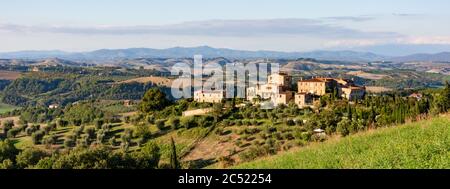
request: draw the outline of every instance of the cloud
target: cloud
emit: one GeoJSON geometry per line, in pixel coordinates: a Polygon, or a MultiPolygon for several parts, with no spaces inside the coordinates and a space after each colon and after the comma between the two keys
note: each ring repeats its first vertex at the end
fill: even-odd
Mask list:
{"type": "MultiPolygon", "coordinates": [[[[319,19],[268,19],[266,20],[214,20],[190,22],[186,22],[178,24],[168,25],[119,26],[101,26],[85,27],[63,26],[48,26],[40,25],[30,26],[10,24],[0,24],[0,31],[31,33],[54,33],[84,35],[138,35],[142,34],[200,36],[215,36],[236,37],[259,36],[284,36],[288,35],[313,37],[329,39],[335,39],[348,38],[352,39],[367,38],[396,38],[402,35],[392,32],[369,32],[352,29],[327,23],[319,19]]],[[[331,19],[363,20],[368,18],[338,17],[334,17],[331,19]]]]}
{"type": "Polygon", "coordinates": [[[339,16],[337,17],[324,17],[323,19],[327,20],[342,21],[346,21],[361,22],[373,20],[375,19],[375,17],[367,16],[339,16]]]}
{"type": "Polygon", "coordinates": [[[424,14],[408,13],[394,13],[391,15],[399,17],[416,17],[425,16],[424,14]]]}
{"type": "Polygon", "coordinates": [[[416,44],[420,45],[425,44],[435,44],[439,45],[439,44],[443,45],[447,45],[450,44],[450,36],[410,36],[412,37],[408,37],[400,39],[396,42],[407,44],[416,44]]]}

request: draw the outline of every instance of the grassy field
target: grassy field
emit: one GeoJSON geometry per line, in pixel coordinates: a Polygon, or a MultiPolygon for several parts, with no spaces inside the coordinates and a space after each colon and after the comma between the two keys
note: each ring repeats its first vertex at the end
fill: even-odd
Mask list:
{"type": "Polygon", "coordinates": [[[238,165],[234,168],[252,169],[257,168],[280,169],[318,169],[329,168],[333,169],[346,168],[363,168],[388,169],[409,168],[413,169],[422,168],[450,168],[450,116],[446,115],[426,121],[408,124],[393,128],[387,128],[371,131],[341,139],[331,140],[327,142],[319,144],[314,144],[298,150],[238,165]]]}
{"type": "Polygon", "coordinates": [[[20,72],[8,71],[0,70],[0,79],[10,80],[14,80],[20,77],[21,75],[21,73],[20,72]]]}
{"type": "Polygon", "coordinates": [[[1,103],[0,104],[0,114],[8,112],[13,110],[17,108],[17,107],[14,106],[1,103]]]}

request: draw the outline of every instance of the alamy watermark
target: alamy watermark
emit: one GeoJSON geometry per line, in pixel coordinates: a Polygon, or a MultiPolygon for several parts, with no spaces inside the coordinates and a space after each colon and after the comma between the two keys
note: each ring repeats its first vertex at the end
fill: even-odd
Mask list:
{"type": "Polygon", "coordinates": [[[216,62],[211,61],[204,64],[202,55],[195,55],[194,57],[193,66],[186,63],[176,63],[171,69],[171,75],[179,77],[173,81],[171,89],[172,96],[177,99],[184,98],[192,98],[194,93],[200,91],[206,93],[223,93],[225,98],[247,98],[247,92],[258,87],[259,86],[267,83],[269,75],[280,73],[280,68],[279,64],[266,61],[250,62],[245,63],[237,61],[222,65],[216,62]]]}

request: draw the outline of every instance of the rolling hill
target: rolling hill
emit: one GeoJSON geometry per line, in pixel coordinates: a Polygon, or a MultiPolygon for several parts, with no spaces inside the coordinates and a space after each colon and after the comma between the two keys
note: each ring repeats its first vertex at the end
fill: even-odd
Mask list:
{"type": "Polygon", "coordinates": [[[154,58],[192,58],[193,55],[200,54],[207,58],[214,58],[218,57],[233,58],[287,58],[291,59],[304,58],[312,58],[324,60],[358,61],[367,61],[384,60],[386,57],[367,52],[345,51],[323,51],[301,52],[290,52],[268,51],[254,51],[238,50],[222,48],[214,48],[207,46],[201,46],[197,47],[177,47],[165,49],[140,48],[120,49],[104,49],[88,52],[81,52],[73,53],[58,51],[25,51],[5,53],[0,53],[0,58],[9,59],[41,59],[54,57],[77,61],[83,61],[90,60],[103,61],[121,59],[154,58]]]}
{"type": "Polygon", "coordinates": [[[424,168],[450,168],[450,114],[429,120],[404,125],[399,127],[387,128],[371,131],[341,139],[331,140],[324,143],[315,144],[301,149],[239,165],[233,168],[253,169],[255,168],[282,169],[318,169],[329,168],[333,169],[348,168],[365,168],[386,169],[413,168],[411,169],[424,168]]]}
{"type": "Polygon", "coordinates": [[[337,51],[326,50],[303,52],[260,51],[239,50],[223,48],[215,48],[207,46],[201,46],[197,47],[177,47],[164,49],[142,48],[116,49],[103,49],[87,52],[42,51],[24,51],[0,53],[0,59],[41,59],[56,58],[81,62],[86,61],[97,62],[115,62],[119,60],[158,58],[193,58],[194,55],[201,54],[205,58],[213,58],[222,57],[228,59],[255,59],[260,58],[283,59],[288,59],[309,58],[321,60],[347,61],[354,62],[387,61],[401,62],[420,61],[439,61],[450,62],[450,52],[445,52],[434,54],[415,54],[403,56],[389,56],[373,53],[369,51],[335,50],[337,51]]]}

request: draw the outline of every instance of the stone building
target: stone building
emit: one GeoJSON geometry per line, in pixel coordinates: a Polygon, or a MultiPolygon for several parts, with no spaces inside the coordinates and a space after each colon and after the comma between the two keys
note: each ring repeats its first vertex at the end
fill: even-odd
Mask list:
{"type": "Polygon", "coordinates": [[[250,87],[246,89],[247,95],[247,100],[253,102],[260,101],[258,102],[270,100],[274,105],[284,104],[288,104],[292,100],[294,99],[294,93],[291,91],[289,91],[291,87],[292,78],[286,74],[282,73],[274,74],[270,75],[267,79],[267,83],[259,85],[259,84],[254,87],[250,87]]]}
{"type": "Polygon", "coordinates": [[[194,92],[194,100],[197,102],[217,103],[219,103],[226,99],[226,95],[225,91],[221,90],[215,91],[206,91],[202,90],[194,92]]]}
{"type": "Polygon", "coordinates": [[[294,92],[290,91],[286,91],[277,94],[272,97],[272,103],[273,101],[274,105],[278,105],[282,104],[285,105],[290,104],[288,103],[294,99],[294,92]]]}
{"type": "Polygon", "coordinates": [[[306,80],[302,80],[298,81],[298,93],[307,93],[322,96],[326,94],[331,92],[333,88],[337,86],[337,81],[331,78],[314,78],[312,79],[306,80]]]}
{"type": "Polygon", "coordinates": [[[353,100],[362,99],[366,93],[365,87],[356,86],[352,80],[341,79],[331,78],[321,78],[317,77],[319,78],[315,78],[307,80],[300,80],[298,83],[298,93],[306,93],[315,95],[320,96],[337,91],[338,95],[349,100],[353,100]]]}
{"type": "Polygon", "coordinates": [[[356,100],[364,99],[363,98],[364,96],[366,91],[365,87],[353,86],[344,86],[340,88],[341,93],[341,97],[345,98],[351,101],[356,100]]]}
{"type": "Polygon", "coordinates": [[[298,93],[296,94],[295,95],[295,104],[300,108],[312,107],[313,105],[313,95],[312,95],[308,93],[298,93]]]}

